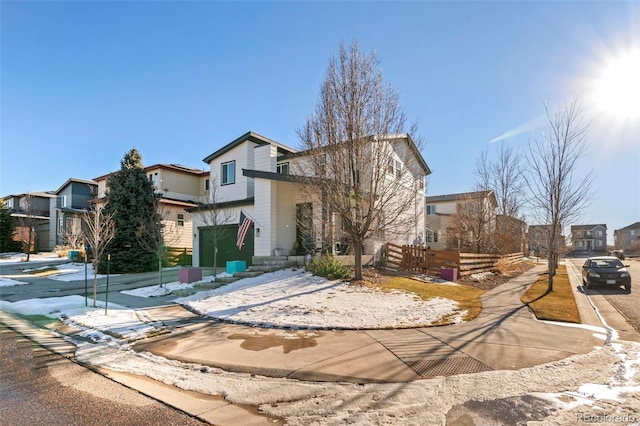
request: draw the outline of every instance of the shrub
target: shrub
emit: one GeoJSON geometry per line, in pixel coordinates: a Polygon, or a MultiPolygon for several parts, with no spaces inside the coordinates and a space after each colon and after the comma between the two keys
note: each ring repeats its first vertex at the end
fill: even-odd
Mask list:
{"type": "Polygon", "coordinates": [[[314,258],[307,267],[308,270],[315,275],[325,277],[331,279],[342,279],[350,277],[350,268],[342,263],[332,256],[324,255],[320,257],[314,258]]]}

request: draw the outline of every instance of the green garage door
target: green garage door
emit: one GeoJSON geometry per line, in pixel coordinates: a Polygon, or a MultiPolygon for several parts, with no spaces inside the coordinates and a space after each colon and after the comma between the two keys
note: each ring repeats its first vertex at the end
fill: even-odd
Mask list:
{"type": "MultiPolygon", "coordinates": [[[[236,245],[238,225],[230,225],[221,227],[223,233],[218,242],[217,266],[226,267],[226,261],[245,260],[248,267],[251,263],[254,250],[254,235],[253,226],[249,228],[241,252],[236,245]]],[[[212,228],[200,228],[200,266],[209,267],[213,267],[213,255],[212,228]]]]}

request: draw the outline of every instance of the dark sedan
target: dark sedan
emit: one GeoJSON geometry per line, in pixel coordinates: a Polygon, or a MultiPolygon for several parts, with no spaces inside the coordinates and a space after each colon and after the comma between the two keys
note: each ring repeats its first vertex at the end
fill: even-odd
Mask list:
{"type": "Polygon", "coordinates": [[[582,268],[582,280],[586,288],[591,288],[597,285],[602,285],[618,287],[623,286],[627,292],[631,292],[631,277],[626,267],[617,257],[611,256],[602,256],[600,257],[592,257],[587,259],[582,268]]]}

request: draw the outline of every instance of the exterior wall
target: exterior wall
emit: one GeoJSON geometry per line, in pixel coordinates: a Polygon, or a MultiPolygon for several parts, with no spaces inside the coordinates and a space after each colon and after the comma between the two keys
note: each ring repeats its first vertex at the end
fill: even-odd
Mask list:
{"type": "Polygon", "coordinates": [[[260,229],[260,233],[256,232],[254,244],[254,256],[273,256],[276,248],[284,249],[278,246],[277,234],[278,230],[277,216],[278,210],[278,189],[277,182],[263,179],[256,179],[255,186],[256,195],[254,207],[254,218],[260,229]]]}
{"type": "Polygon", "coordinates": [[[215,182],[220,185],[219,192],[220,201],[229,201],[246,199],[254,194],[249,190],[254,186],[249,184],[248,178],[242,174],[242,169],[254,169],[253,164],[248,162],[253,158],[253,152],[249,156],[249,150],[254,151],[252,149],[257,145],[251,142],[246,142],[225,153],[211,161],[210,166],[211,178],[211,182],[215,182]],[[231,161],[235,161],[235,183],[226,185],[221,185],[221,178],[222,164],[231,161]]]}
{"type": "Polygon", "coordinates": [[[148,176],[153,173],[158,173],[158,179],[157,190],[162,193],[164,197],[181,200],[189,201],[198,199],[201,193],[200,186],[200,176],[189,173],[183,173],[170,169],[158,168],[146,171],[148,176]]]}
{"type": "Polygon", "coordinates": [[[164,227],[165,244],[169,247],[186,248],[192,248],[193,238],[193,219],[191,214],[186,212],[184,207],[163,204],[163,216],[162,223],[164,227]],[[178,222],[178,214],[184,214],[184,222],[181,226],[178,222]]]}
{"type": "Polygon", "coordinates": [[[615,248],[624,250],[626,252],[636,253],[640,252],[640,223],[636,223],[638,224],[631,225],[622,229],[614,231],[614,238],[615,248]]]}

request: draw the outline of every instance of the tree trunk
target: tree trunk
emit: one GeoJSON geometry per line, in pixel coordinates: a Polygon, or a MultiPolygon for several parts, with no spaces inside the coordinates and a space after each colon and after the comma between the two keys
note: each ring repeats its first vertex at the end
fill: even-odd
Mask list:
{"type": "Polygon", "coordinates": [[[214,252],[213,259],[213,282],[217,281],[216,280],[217,268],[217,243],[214,243],[213,252],[214,252]]]}
{"type": "Polygon", "coordinates": [[[363,279],[362,272],[362,245],[361,241],[354,240],[354,270],[355,268],[354,280],[358,281],[363,279]]]}
{"type": "Polygon", "coordinates": [[[98,272],[98,262],[94,262],[93,267],[94,265],[94,274],[93,293],[93,307],[96,308],[97,290],[97,280],[98,280],[97,276],[98,272]]]}
{"type": "Polygon", "coordinates": [[[550,252],[548,259],[548,291],[551,292],[553,291],[553,278],[555,274],[554,259],[555,254],[551,253],[550,252]]]}

